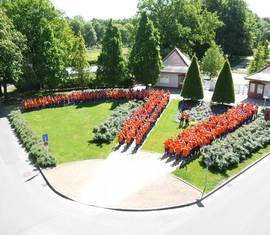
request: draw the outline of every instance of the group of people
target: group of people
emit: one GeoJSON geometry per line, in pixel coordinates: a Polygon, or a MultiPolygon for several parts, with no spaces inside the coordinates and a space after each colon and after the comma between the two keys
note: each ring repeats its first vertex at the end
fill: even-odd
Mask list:
{"type": "Polygon", "coordinates": [[[70,94],[66,95],[48,96],[37,98],[27,99],[24,101],[22,106],[24,111],[30,111],[34,110],[39,109],[62,106],[70,104],[77,104],[85,102],[94,101],[118,100],[124,99],[129,100],[137,99],[138,100],[142,100],[149,96],[150,91],[144,90],[138,91],[140,90],[133,90],[113,89],[111,90],[108,89],[104,90],[99,90],[88,92],[74,92],[70,94]]]}
{"type": "Polygon", "coordinates": [[[170,93],[162,91],[152,91],[149,96],[147,100],[142,107],[141,107],[135,112],[132,115],[124,124],[122,130],[118,134],[118,143],[121,144],[125,143],[129,146],[135,139],[135,143],[137,147],[141,145],[144,139],[151,128],[155,123],[160,115],[167,105],[169,101],[170,93]]]}
{"type": "Polygon", "coordinates": [[[188,126],[189,125],[189,121],[190,117],[188,113],[186,112],[181,112],[179,115],[178,120],[179,118],[179,128],[184,126],[188,126]]]}
{"type": "Polygon", "coordinates": [[[256,117],[258,112],[258,106],[248,103],[243,103],[239,105],[228,110],[228,112],[224,114],[213,116],[211,116],[208,120],[190,128],[189,129],[178,134],[175,139],[169,139],[165,141],[164,145],[166,154],[175,158],[178,159],[182,158],[187,159],[192,155],[197,153],[200,149],[202,147],[209,144],[216,138],[233,131],[238,127],[250,121],[256,117]]]}

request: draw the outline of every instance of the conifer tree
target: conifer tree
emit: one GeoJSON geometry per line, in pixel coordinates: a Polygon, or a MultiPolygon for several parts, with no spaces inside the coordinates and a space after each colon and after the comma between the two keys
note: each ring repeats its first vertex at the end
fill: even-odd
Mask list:
{"type": "Polygon", "coordinates": [[[202,82],[199,68],[198,61],[196,56],[195,55],[192,59],[192,61],[187,73],[186,77],[185,77],[183,86],[181,94],[182,97],[194,100],[199,100],[204,98],[202,82]]]}
{"type": "Polygon", "coordinates": [[[123,56],[121,36],[118,28],[112,24],[112,20],[110,20],[102,44],[102,50],[97,62],[98,69],[97,70],[97,80],[100,86],[113,87],[121,85],[126,82],[127,78],[127,70],[126,63],[123,56]]]}
{"type": "Polygon", "coordinates": [[[234,86],[231,69],[230,64],[228,60],[226,60],[222,69],[218,77],[214,92],[212,99],[213,102],[224,103],[234,103],[235,101],[235,97],[234,86]]]}
{"type": "Polygon", "coordinates": [[[158,80],[162,63],[160,53],[160,39],[158,30],[154,26],[152,21],[148,17],[145,12],[143,12],[140,21],[136,36],[135,43],[133,47],[130,55],[129,66],[131,74],[132,74],[137,82],[146,85],[150,84],[155,85],[158,80]]]}

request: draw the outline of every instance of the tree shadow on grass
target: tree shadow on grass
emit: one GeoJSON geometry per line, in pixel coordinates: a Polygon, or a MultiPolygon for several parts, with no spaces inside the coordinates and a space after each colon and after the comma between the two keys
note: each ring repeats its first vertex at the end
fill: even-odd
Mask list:
{"type": "Polygon", "coordinates": [[[111,104],[110,110],[114,110],[116,108],[120,105],[126,102],[124,101],[104,101],[100,100],[101,101],[82,102],[84,103],[75,104],[76,108],[76,109],[89,108],[97,106],[104,103],[107,103],[111,104]]]}
{"type": "Polygon", "coordinates": [[[88,143],[88,145],[95,145],[96,147],[103,148],[105,146],[107,146],[111,144],[110,142],[106,143],[102,142],[98,142],[94,140],[89,140],[88,143]]]}
{"type": "MultiPolygon", "coordinates": [[[[214,167],[209,167],[208,169],[211,173],[216,175],[220,175],[227,178],[228,176],[229,178],[229,176],[226,170],[221,171],[218,169],[214,167]]],[[[206,170],[206,166],[202,159],[199,161],[200,166],[205,170],[206,170]]],[[[235,166],[232,168],[233,169],[235,166]]]]}

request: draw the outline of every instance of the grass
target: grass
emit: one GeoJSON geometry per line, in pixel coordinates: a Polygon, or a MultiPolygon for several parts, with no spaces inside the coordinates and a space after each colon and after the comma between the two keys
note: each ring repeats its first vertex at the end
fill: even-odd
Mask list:
{"type": "Polygon", "coordinates": [[[162,115],[160,119],[154,128],[150,135],[145,142],[142,148],[143,150],[161,153],[165,152],[164,151],[164,146],[163,144],[166,139],[173,137],[175,137],[180,130],[179,127],[179,123],[175,121],[175,117],[178,111],[179,100],[172,100],[167,108],[162,115]]]}
{"type": "MultiPolygon", "coordinates": [[[[265,148],[260,150],[259,152],[252,154],[252,156],[246,160],[240,163],[238,166],[226,171],[225,173],[221,173],[208,171],[208,184],[206,189],[206,193],[211,191],[233,176],[237,174],[245,168],[252,164],[253,163],[257,160],[261,158],[266,154],[270,152],[270,145],[265,148]]],[[[178,169],[173,173],[177,176],[181,178],[195,186],[201,190],[203,190],[205,185],[205,181],[206,169],[201,163],[201,158],[199,158],[190,163],[185,167],[180,169],[178,169]]]]}
{"type": "Polygon", "coordinates": [[[117,142],[115,141],[110,144],[99,145],[92,142],[94,134],[92,132],[93,128],[100,124],[104,121],[111,115],[112,111],[119,103],[115,102],[107,102],[105,103],[97,103],[75,106],[70,106],[58,108],[35,111],[23,114],[24,118],[30,123],[35,133],[41,137],[43,133],[48,133],[49,137],[49,151],[54,155],[57,160],[57,163],[62,163],[79,160],[96,159],[103,159],[107,157],[117,142]]]}
{"type": "MultiPolygon", "coordinates": [[[[88,51],[88,61],[97,61],[99,54],[100,56],[101,50],[102,49],[92,49],[88,51]]],[[[129,54],[129,48],[123,48],[123,54],[126,59],[128,58],[129,54]]]]}

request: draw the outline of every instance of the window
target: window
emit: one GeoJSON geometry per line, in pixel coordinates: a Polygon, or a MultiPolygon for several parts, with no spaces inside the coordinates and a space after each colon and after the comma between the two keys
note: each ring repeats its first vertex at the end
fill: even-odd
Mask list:
{"type": "Polygon", "coordinates": [[[169,77],[161,77],[160,79],[160,83],[165,84],[169,84],[170,80],[169,77]]]}
{"type": "Polygon", "coordinates": [[[255,90],[256,85],[254,83],[250,83],[249,90],[252,94],[253,92],[254,94],[255,90]]]}
{"type": "Polygon", "coordinates": [[[264,85],[260,84],[257,84],[257,94],[261,94],[262,96],[264,88],[264,85]]]}

